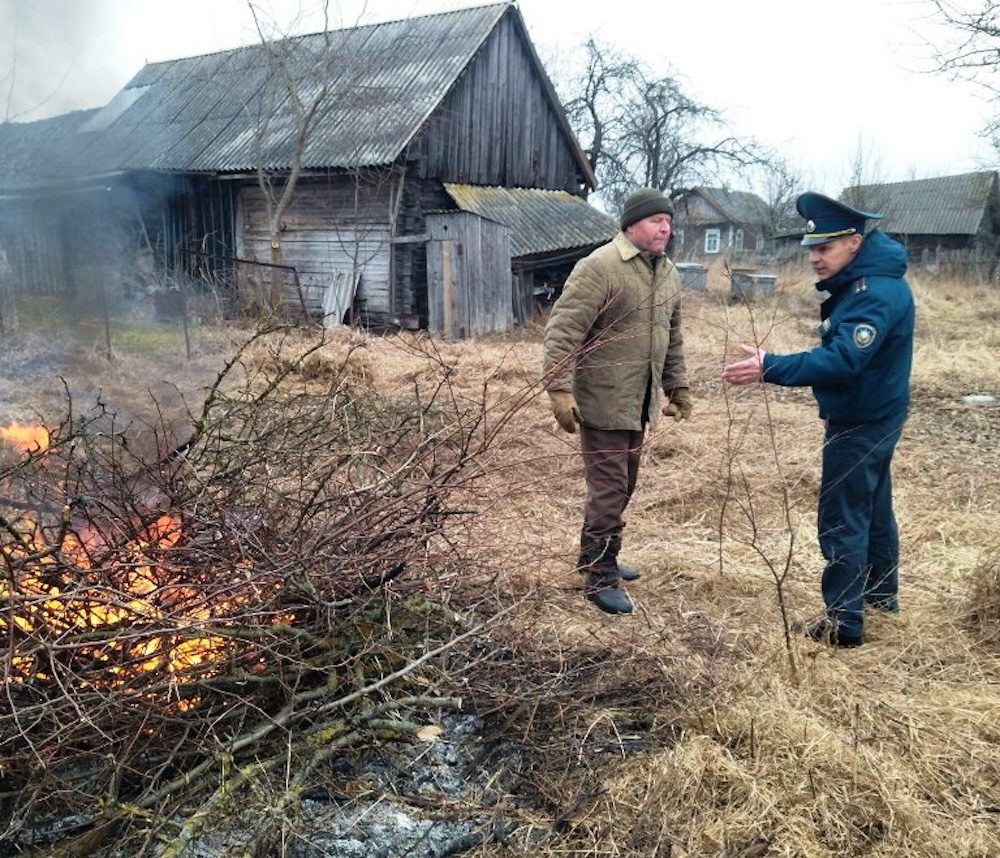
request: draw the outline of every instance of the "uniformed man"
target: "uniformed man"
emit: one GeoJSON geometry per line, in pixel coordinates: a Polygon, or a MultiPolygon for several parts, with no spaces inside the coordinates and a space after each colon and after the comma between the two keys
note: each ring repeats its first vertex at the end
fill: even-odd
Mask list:
{"type": "Polygon", "coordinates": [[[899,550],[897,525],[893,514],[890,463],[907,414],[914,327],[914,300],[905,278],[906,254],[904,247],[877,229],[866,229],[883,215],[857,210],[818,193],[806,192],[797,199],[797,210],[806,221],[802,245],[808,247],[810,262],[818,279],[816,289],[829,295],[821,306],[820,345],[811,350],[792,354],[772,354],[755,345],[742,347],[746,357],[723,368],[723,380],[740,386],[760,380],[786,386],[811,386],[826,428],[818,509],[819,543],[827,563],[821,578],[826,615],[803,629],[810,638],[848,648],[862,643],[864,607],[896,614],[899,550]]]}
{"type": "Polygon", "coordinates": [[[693,410],[685,368],[681,324],[681,282],[677,270],[664,253],[671,234],[673,208],[668,198],[658,189],[643,188],[625,199],[617,236],[576,264],[550,314],[544,337],[544,380],[556,421],[566,432],[580,432],[587,492],[577,569],[585,576],[586,596],[601,610],[611,614],[629,614],[634,607],[620,582],[636,580],[640,572],[618,563],[625,510],[636,484],[645,429],[653,426],[661,413],[685,420],[693,410]]]}

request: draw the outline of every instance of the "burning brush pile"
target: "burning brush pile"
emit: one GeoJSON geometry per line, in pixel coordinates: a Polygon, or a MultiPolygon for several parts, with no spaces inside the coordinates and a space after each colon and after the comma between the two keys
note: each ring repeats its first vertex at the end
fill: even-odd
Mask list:
{"type": "Polygon", "coordinates": [[[292,350],[280,332],[259,333],[228,362],[179,433],[165,418],[143,427],[125,421],[100,400],[83,411],[71,400],[59,425],[9,424],[0,437],[0,628],[4,641],[0,683],[0,854],[98,854],[114,842],[120,854],[181,855],[216,814],[260,796],[262,782],[282,785],[267,801],[274,812],[256,827],[247,852],[266,855],[284,806],[302,794],[312,774],[333,756],[372,738],[412,738],[457,701],[431,693],[419,669],[426,653],[454,641],[458,617],[443,606],[472,607],[451,559],[471,500],[469,471],[491,442],[484,403],[460,403],[432,352],[419,356],[432,369],[404,400],[380,397],[353,368],[358,359],[351,347],[332,360],[321,342],[292,350]],[[410,653],[390,630],[418,626],[422,649],[410,653]]]}

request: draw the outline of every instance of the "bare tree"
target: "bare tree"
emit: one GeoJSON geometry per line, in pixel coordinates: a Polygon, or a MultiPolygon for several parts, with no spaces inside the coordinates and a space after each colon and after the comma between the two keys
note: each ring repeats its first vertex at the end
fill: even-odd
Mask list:
{"type": "MultiPolygon", "coordinates": [[[[305,314],[307,305],[322,304],[322,312],[327,313],[328,282],[302,283],[294,274],[294,261],[285,254],[285,239],[304,180],[310,182],[309,169],[323,155],[316,149],[323,141],[318,129],[340,110],[360,112],[382,108],[396,84],[372,77],[372,70],[385,62],[388,54],[401,49],[403,34],[390,42],[372,44],[352,36],[352,28],[330,30],[331,14],[342,17],[328,0],[321,2],[322,31],[314,35],[291,38],[263,15],[255,0],[247,0],[265,57],[266,77],[253,104],[255,161],[262,216],[258,234],[269,245],[269,282],[263,302],[265,309],[275,309],[289,291],[289,276],[298,288],[298,303],[305,314]]],[[[328,244],[340,264],[325,260],[331,280],[347,278],[350,295],[347,308],[333,307],[337,322],[353,311],[350,302],[366,264],[384,249],[387,236],[384,227],[387,218],[390,228],[401,200],[402,168],[375,168],[366,166],[362,153],[369,140],[359,133],[353,151],[337,154],[343,169],[324,173],[325,181],[337,187],[340,217],[327,225],[328,236],[336,233],[336,239],[328,244]]],[[[312,281],[321,275],[312,271],[312,281]]]]}
{"type": "Polygon", "coordinates": [[[759,178],[756,183],[759,193],[765,204],[765,230],[767,234],[773,236],[797,227],[800,222],[795,211],[795,200],[803,188],[803,178],[786,160],[775,154],[759,167],[759,178]]]}
{"type": "Polygon", "coordinates": [[[66,14],[80,16],[67,20],[38,4],[12,4],[0,9],[0,96],[3,106],[0,110],[0,123],[16,121],[37,112],[62,95],[65,84],[69,81],[75,66],[73,40],[81,38],[80,30],[95,21],[95,11],[91,8],[82,11],[82,4],[66,5],[66,14]]]}
{"type": "Polygon", "coordinates": [[[983,87],[996,109],[983,130],[983,135],[990,140],[995,149],[1000,153],[1000,40],[1000,6],[993,0],[977,0],[972,7],[949,0],[928,0],[933,8],[933,17],[948,28],[957,38],[946,46],[928,41],[938,71],[951,75],[953,79],[967,79],[983,87]]]}
{"type": "MultiPolygon", "coordinates": [[[[258,183],[265,201],[272,266],[283,266],[282,232],[284,216],[291,202],[302,171],[303,155],[317,119],[322,114],[329,97],[329,68],[333,58],[330,51],[329,20],[329,1],[323,0],[323,41],[316,55],[302,56],[309,51],[301,40],[294,43],[266,32],[260,13],[252,0],[246,0],[259,37],[266,51],[270,72],[270,79],[262,91],[258,107],[258,132],[255,139],[258,183]],[[287,154],[289,166],[280,183],[275,183],[267,168],[263,148],[271,124],[279,115],[285,120],[291,119],[293,127],[291,147],[287,154]]],[[[270,300],[272,306],[279,303],[283,289],[282,268],[273,267],[270,300]]]]}
{"type": "Polygon", "coordinates": [[[617,206],[629,191],[639,185],[655,187],[671,195],[681,189],[714,181],[729,168],[761,163],[768,155],[754,140],[742,140],[728,133],[721,112],[689,96],[675,75],[658,76],[637,60],[622,56],[592,39],[585,44],[585,70],[566,86],[567,113],[587,152],[589,160],[600,181],[602,192],[610,206],[617,206]]]}
{"type": "Polygon", "coordinates": [[[591,38],[585,43],[586,67],[569,88],[574,93],[566,102],[566,111],[575,132],[582,142],[591,168],[596,175],[602,175],[610,153],[607,149],[607,141],[616,136],[616,128],[620,121],[616,106],[620,81],[627,78],[633,71],[636,61],[627,59],[611,49],[601,45],[591,38]]]}
{"type": "Polygon", "coordinates": [[[857,144],[851,156],[848,184],[843,195],[844,202],[862,211],[875,212],[887,216],[891,215],[891,200],[885,188],[885,171],[880,152],[859,136],[857,144]]]}

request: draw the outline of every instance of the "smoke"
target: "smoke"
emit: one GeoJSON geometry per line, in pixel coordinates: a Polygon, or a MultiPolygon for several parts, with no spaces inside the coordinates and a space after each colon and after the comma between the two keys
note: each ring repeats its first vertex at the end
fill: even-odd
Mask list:
{"type": "Polygon", "coordinates": [[[22,121],[43,118],[77,109],[97,106],[107,101],[137,69],[124,64],[124,53],[121,49],[120,23],[128,13],[129,0],[0,0],[0,121],[22,121]]]}

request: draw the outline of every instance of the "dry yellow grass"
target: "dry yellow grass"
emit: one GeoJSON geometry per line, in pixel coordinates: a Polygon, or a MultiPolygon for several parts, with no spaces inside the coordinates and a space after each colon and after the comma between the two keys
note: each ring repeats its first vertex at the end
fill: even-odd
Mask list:
{"type": "MultiPolygon", "coordinates": [[[[534,397],[500,441],[476,542],[509,577],[511,591],[537,593],[506,632],[516,650],[555,662],[553,685],[587,659],[602,664],[610,695],[598,702],[593,685],[576,702],[535,700],[532,716],[512,718],[554,766],[547,791],[553,810],[571,810],[559,836],[536,847],[535,854],[578,855],[1000,856],[1000,678],[996,514],[1000,500],[999,409],[963,406],[967,392],[1000,394],[997,290],[912,277],[919,308],[913,411],[895,460],[896,502],[902,537],[902,615],[870,618],[866,645],[855,651],[828,650],[794,636],[787,652],[773,577],[766,561],[791,564],[783,594],[793,619],[822,611],[817,582],[822,561],[813,531],[822,429],[809,391],[770,389],[725,392],[718,377],[727,350],[754,331],[779,350],[806,348],[815,341],[818,298],[805,276],[782,279],[777,298],[752,309],[731,305],[718,287],[687,298],[685,338],[697,409],[690,423],[664,423],[649,439],[637,493],[628,512],[623,557],[644,570],[644,579],[629,589],[638,609],[631,618],[605,618],[583,602],[571,574],[584,492],[574,438],[558,433],[542,395],[534,397]],[[743,470],[753,498],[758,545],[749,546],[747,520],[730,505],[720,539],[720,514],[732,465],[743,470]],[[641,705],[616,682],[626,676],[651,685],[641,705]],[[790,550],[782,487],[787,487],[794,544],[790,550]],[[778,461],[772,455],[769,425],[777,435],[778,461]]],[[[460,389],[473,395],[488,378],[497,402],[536,380],[540,359],[540,326],[516,336],[438,346],[460,389]]],[[[368,342],[381,386],[411,385],[410,358],[398,338],[368,342]]]]}
{"type": "MultiPolygon", "coordinates": [[[[478,342],[436,343],[419,334],[382,338],[337,331],[324,357],[335,362],[360,338],[352,363],[357,375],[381,389],[408,393],[433,382],[427,351],[449,367],[453,394],[474,399],[487,390],[493,420],[527,391],[534,394],[510,416],[468,501],[478,514],[468,525],[466,555],[494,571],[498,597],[530,596],[508,624],[491,632],[511,658],[469,689],[468,705],[493,717],[502,735],[522,739],[529,759],[520,787],[530,800],[511,798],[500,810],[521,826],[509,845],[534,855],[653,856],[907,856],[985,858],[1000,855],[1000,584],[996,519],[1000,500],[1000,407],[972,408],[961,403],[964,393],[1000,394],[1000,291],[912,276],[919,309],[912,412],[895,460],[896,507],[902,536],[901,616],[870,618],[865,646],[853,651],[830,650],[795,637],[786,645],[772,565],[790,570],[782,592],[790,617],[803,619],[822,610],[817,584],[822,562],[813,530],[822,428],[809,392],[768,388],[726,392],[718,379],[727,351],[754,332],[780,351],[812,346],[819,302],[805,275],[782,277],[777,297],[748,311],[730,303],[717,278],[707,294],[687,296],[685,339],[696,408],[692,421],[663,423],[648,440],[638,491],[627,514],[623,559],[644,569],[643,580],[629,588],[638,610],[630,618],[606,618],[583,600],[570,570],[577,548],[583,487],[576,439],[559,432],[538,389],[541,327],[478,342]],[[746,476],[757,534],[752,543],[729,480],[734,471],[746,476]],[[552,831],[534,842],[527,831],[552,831]]],[[[118,399],[163,374],[137,360],[112,374],[118,399]]],[[[180,387],[192,395],[226,343],[203,349],[204,365],[180,387]]],[[[510,854],[494,843],[480,854],[510,854]]]]}

